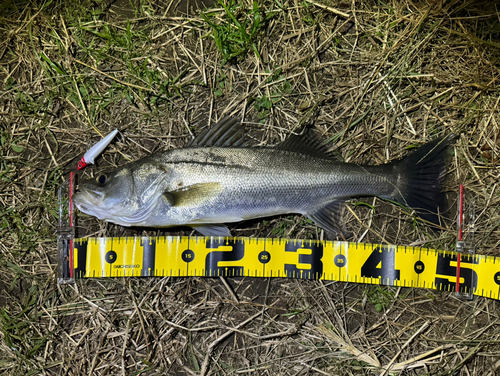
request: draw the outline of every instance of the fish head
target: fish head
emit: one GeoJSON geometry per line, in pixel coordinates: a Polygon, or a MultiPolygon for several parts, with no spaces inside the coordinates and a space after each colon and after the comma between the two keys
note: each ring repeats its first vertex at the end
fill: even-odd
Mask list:
{"type": "Polygon", "coordinates": [[[168,171],[154,163],[133,163],[111,171],[98,174],[96,178],[88,179],[79,183],[78,191],[74,197],[74,202],[80,211],[106,221],[115,223],[125,226],[139,225],[147,219],[154,209],[162,195],[168,175],[168,171]]]}

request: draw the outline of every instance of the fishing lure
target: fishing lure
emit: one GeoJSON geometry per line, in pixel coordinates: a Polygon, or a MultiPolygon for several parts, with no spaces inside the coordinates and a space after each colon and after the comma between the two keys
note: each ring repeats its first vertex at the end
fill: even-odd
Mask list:
{"type": "Polygon", "coordinates": [[[78,164],[77,169],[81,170],[89,164],[93,164],[96,157],[98,157],[110,143],[119,131],[116,129],[109,134],[100,141],[98,142],[87,151],[81,159],[78,164]]]}

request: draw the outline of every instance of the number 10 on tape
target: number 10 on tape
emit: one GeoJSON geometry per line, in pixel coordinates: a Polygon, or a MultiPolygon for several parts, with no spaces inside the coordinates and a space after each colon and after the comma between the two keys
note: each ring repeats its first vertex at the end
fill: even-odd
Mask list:
{"type": "MultiPolygon", "coordinates": [[[[131,237],[127,238],[83,238],[74,240],[74,274],[77,278],[96,277],[120,277],[165,276],[181,277],[192,276],[212,277],[219,276],[281,277],[304,279],[315,279],[433,289],[455,291],[457,284],[457,253],[424,248],[343,242],[249,238],[162,237],[131,237]]],[[[477,255],[461,255],[459,285],[460,291],[500,300],[500,258],[477,255]]]]}

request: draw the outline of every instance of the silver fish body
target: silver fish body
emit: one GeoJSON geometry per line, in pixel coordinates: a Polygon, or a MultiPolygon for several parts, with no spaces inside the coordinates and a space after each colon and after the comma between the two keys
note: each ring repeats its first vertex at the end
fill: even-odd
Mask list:
{"type": "MultiPolygon", "coordinates": [[[[449,143],[450,137],[418,150],[422,156],[410,157],[398,162],[377,166],[371,166],[343,163],[329,153],[311,138],[303,139],[297,136],[275,148],[253,148],[235,147],[230,139],[239,133],[239,123],[226,119],[227,129],[210,143],[217,146],[206,147],[201,145],[154,154],[98,177],[96,181],[90,181],[80,184],[80,192],[75,197],[75,202],[80,210],[104,220],[127,226],[167,227],[181,225],[192,226],[204,235],[220,235],[229,236],[229,231],[222,224],[263,217],[292,213],[299,213],[309,217],[318,225],[332,232],[337,232],[340,226],[335,215],[340,205],[347,199],[358,196],[376,196],[394,200],[408,206],[436,212],[441,204],[441,181],[445,170],[443,152],[449,143]],[[420,195],[430,189],[433,197],[413,197],[419,191],[412,188],[412,184],[419,184],[423,189],[420,195]],[[418,181],[411,171],[415,169],[413,164],[422,165],[417,169],[418,181]]],[[[208,136],[220,129],[218,124],[208,136]]],[[[203,141],[210,144],[205,133],[203,141]]]]}
{"type": "Polygon", "coordinates": [[[207,190],[193,195],[178,205],[171,205],[168,199],[162,200],[144,225],[158,226],[205,223],[221,223],[241,221],[247,219],[290,213],[306,214],[315,208],[323,206],[325,202],[349,198],[353,196],[376,196],[391,197],[398,177],[390,172],[391,168],[352,165],[309,156],[295,152],[266,148],[258,149],[218,148],[195,148],[178,150],[154,156],[158,163],[171,168],[172,174],[168,180],[166,191],[174,191],[182,187],[207,186],[207,190]]]}

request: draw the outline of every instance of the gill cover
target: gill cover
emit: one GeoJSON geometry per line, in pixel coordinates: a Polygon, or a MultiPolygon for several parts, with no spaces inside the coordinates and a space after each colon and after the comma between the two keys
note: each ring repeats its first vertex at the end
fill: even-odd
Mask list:
{"type": "Polygon", "coordinates": [[[132,174],[134,185],[134,195],[137,197],[135,202],[131,202],[130,205],[138,208],[133,212],[128,211],[128,215],[119,216],[115,219],[110,219],[111,221],[124,226],[129,226],[138,225],[145,221],[151,215],[163,193],[164,182],[167,177],[166,170],[150,168],[154,166],[144,166],[147,167],[132,174]]]}

